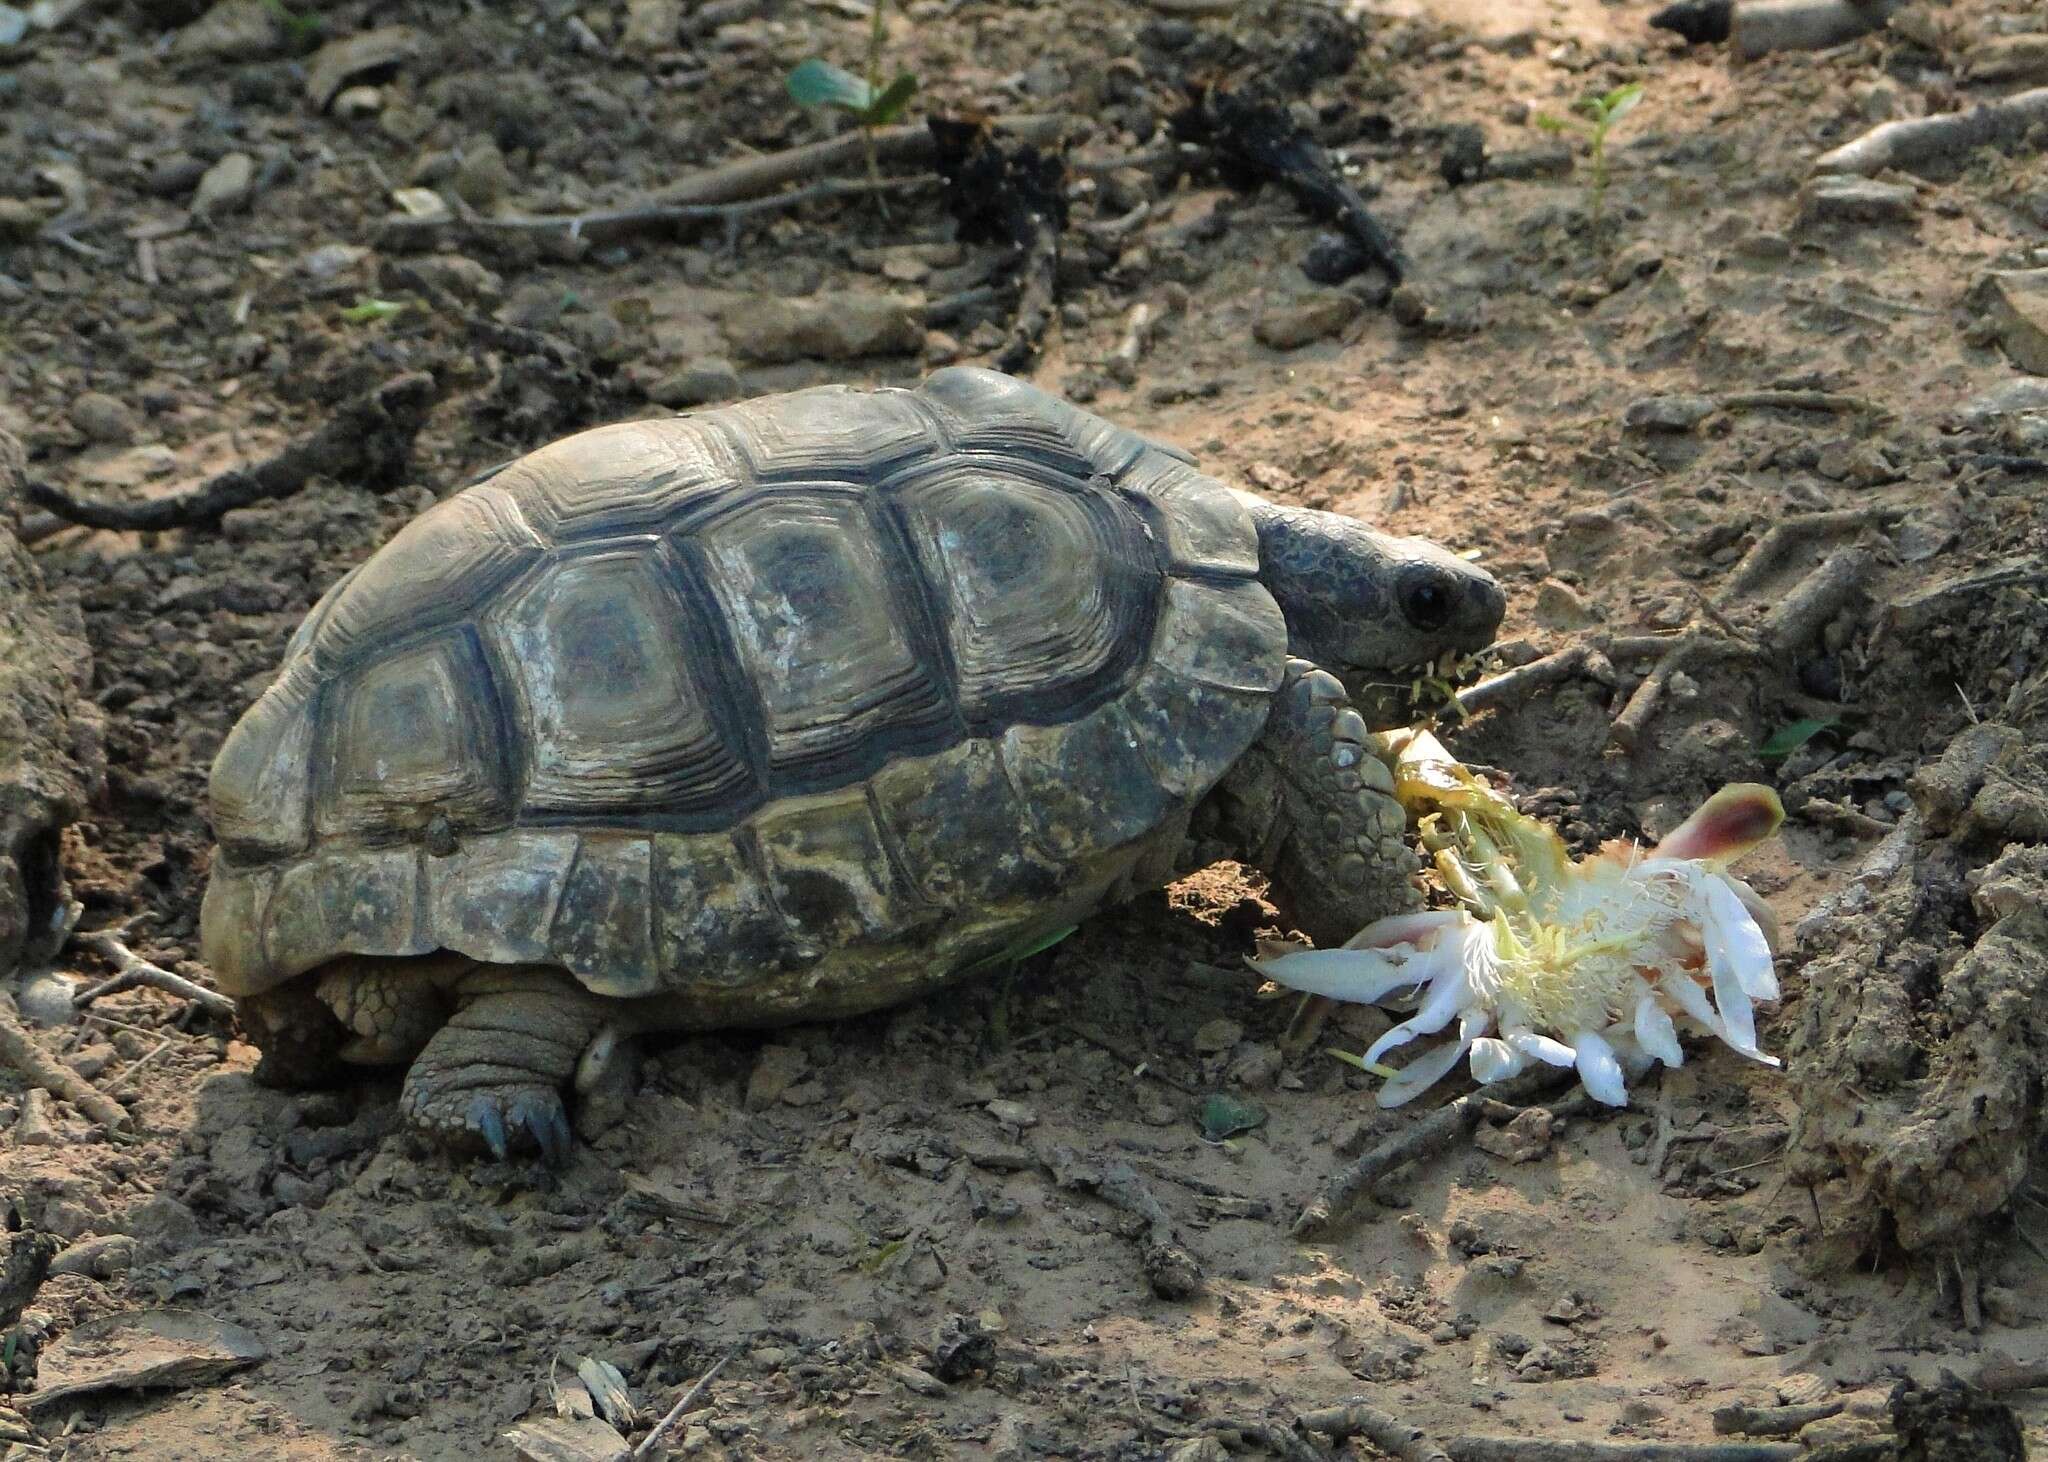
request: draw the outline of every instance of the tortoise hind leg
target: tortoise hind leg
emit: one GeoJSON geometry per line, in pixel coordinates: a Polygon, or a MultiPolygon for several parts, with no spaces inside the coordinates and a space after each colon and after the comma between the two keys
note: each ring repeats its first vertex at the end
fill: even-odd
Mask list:
{"type": "Polygon", "coordinates": [[[458,1147],[483,1145],[501,1160],[516,1148],[536,1148],[550,1163],[565,1161],[573,1141],[561,1094],[613,1003],[593,994],[565,973],[541,966],[485,966],[463,975],[454,987],[459,1008],[427,1041],[408,1072],[401,1102],[413,1125],[437,1139],[458,1147]]]}

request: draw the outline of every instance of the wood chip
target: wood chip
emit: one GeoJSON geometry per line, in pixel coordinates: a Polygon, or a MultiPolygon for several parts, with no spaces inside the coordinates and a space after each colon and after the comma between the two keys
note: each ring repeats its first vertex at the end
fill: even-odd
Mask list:
{"type": "Polygon", "coordinates": [[[16,1398],[31,1413],[46,1412],[96,1392],[186,1388],[209,1383],[267,1358],[267,1348],[252,1331],[195,1311],[164,1309],[107,1316],[76,1327],[42,1355],[39,1371],[40,1389],[16,1398]]]}

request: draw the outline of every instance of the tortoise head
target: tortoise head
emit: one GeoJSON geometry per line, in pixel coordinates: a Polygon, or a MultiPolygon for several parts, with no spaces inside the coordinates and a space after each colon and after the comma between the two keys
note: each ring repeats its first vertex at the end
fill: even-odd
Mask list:
{"type": "Polygon", "coordinates": [[[1262,580],[1280,606],[1287,622],[1290,651],[1337,675],[1370,720],[1378,713],[1389,723],[1407,718],[1406,689],[1419,676],[1439,674],[1442,664],[1486,648],[1493,640],[1505,610],[1505,596],[1492,575],[1426,540],[1385,535],[1340,514],[1278,506],[1243,493],[1258,530],[1262,580]]]}

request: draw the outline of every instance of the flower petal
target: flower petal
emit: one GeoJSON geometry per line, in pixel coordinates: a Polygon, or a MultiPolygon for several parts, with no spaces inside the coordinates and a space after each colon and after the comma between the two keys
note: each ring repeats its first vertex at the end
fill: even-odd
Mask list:
{"type": "Polygon", "coordinates": [[[1689,974],[1681,971],[1672,973],[1658,983],[1659,990],[1671,997],[1684,1013],[1710,1034],[1722,1039],[1727,1040],[1727,1027],[1709,1001],[1705,992],[1689,974]]]}
{"type": "Polygon", "coordinates": [[[1393,952],[1376,949],[1302,950],[1273,959],[1247,961],[1262,976],[1290,989],[1356,1003],[1375,1003],[1400,990],[1420,985],[1433,978],[1444,962],[1437,955],[1412,953],[1401,959],[1393,952]]]}
{"type": "Polygon", "coordinates": [[[1377,1100],[1382,1108],[1396,1107],[1404,1104],[1431,1086],[1452,1070],[1468,1048],[1463,1040],[1445,1041],[1413,1058],[1381,1087],[1377,1100]]]}
{"type": "Polygon", "coordinates": [[[1723,787],[1651,851],[1652,857],[1729,863],[1768,839],[1781,825],[1786,814],[1776,791],[1760,784],[1735,784],[1723,787]]]}
{"type": "Polygon", "coordinates": [[[1426,945],[1430,937],[1454,926],[1470,917],[1464,910],[1446,909],[1400,914],[1377,920],[1344,942],[1344,949],[1359,949],[1398,944],[1426,945]]]}
{"type": "Polygon", "coordinates": [[[1683,1053],[1672,1020],[1653,993],[1645,992],[1638,1000],[1634,1014],[1634,1030],[1636,1039],[1644,1051],[1669,1067],[1677,1068],[1683,1064],[1683,1053]]]}
{"type": "Polygon", "coordinates": [[[1768,940],[1729,880],[1714,875],[1700,880],[1706,916],[1701,922],[1708,959],[1717,969],[1727,963],[1742,989],[1753,999],[1778,1000],[1780,992],[1768,940]]]}
{"type": "Polygon", "coordinates": [[[1710,948],[1709,962],[1712,975],[1715,1006],[1724,1024],[1726,1042],[1738,1050],[1751,1051],[1756,1049],[1756,1043],[1753,1010],[1749,996],[1732,964],[1726,959],[1713,959],[1710,948]]]}
{"type": "Polygon", "coordinates": [[[1560,1042],[1525,1029],[1510,1029],[1503,1032],[1504,1040],[1523,1057],[1542,1061],[1555,1066],[1572,1067],[1578,1058],[1572,1048],[1560,1042]]]}
{"type": "Polygon", "coordinates": [[[1571,1043],[1576,1050],[1576,1066],[1582,1083],[1589,1094],[1604,1104],[1617,1107],[1626,1106],[1628,1102],[1621,1066],[1612,1047],[1598,1034],[1589,1030],[1579,1030],[1572,1034],[1571,1043]]]}
{"type": "Polygon", "coordinates": [[[1461,969],[1446,972],[1438,978],[1415,1015],[1388,1030],[1366,1052],[1363,1059],[1369,1065],[1377,1061],[1386,1051],[1419,1035],[1434,1034],[1448,1025],[1464,1006],[1472,1002],[1472,993],[1461,969]]]}
{"type": "Polygon", "coordinates": [[[1527,1067],[1528,1058],[1505,1041],[1497,1038],[1483,1037],[1473,1041],[1470,1050],[1470,1071],[1474,1080],[1482,1084],[1504,1080],[1518,1074],[1527,1067]]]}

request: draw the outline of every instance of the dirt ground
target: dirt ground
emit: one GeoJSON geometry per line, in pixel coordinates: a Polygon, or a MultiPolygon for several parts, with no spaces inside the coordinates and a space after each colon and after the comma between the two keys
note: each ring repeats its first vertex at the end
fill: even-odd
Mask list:
{"type": "MultiPolygon", "coordinates": [[[[1180,78],[1213,58],[1274,56],[1308,24],[1299,8],[921,0],[889,15],[887,60],[920,76],[920,108],[1073,117],[1062,301],[1032,379],[1188,448],[1225,479],[1475,552],[1509,587],[1505,660],[1683,628],[1765,649],[1685,660],[1626,749],[1609,734],[1652,662],[1626,659],[1484,715],[1452,737],[1465,758],[1502,769],[1579,843],[1663,832],[1724,781],[1770,780],[1792,813],[1781,839],[1743,865],[1790,930],[1828,898],[1865,892],[1792,943],[1762,1045],[1790,1059],[1777,1073],[1710,1048],[1522,1164],[1464,1146],[1388,1180],[1361,1214],[1307,1243],[1289,1225],[1329,1171],[1420,1113],[1378,1111],[1370,1079],[1322,1053],[1368,1043],[1385,1018],[1348,1009],[1305,1045],[1241,964],[1271,912],[1229,867],[1105,917],[1013,971],[847,1024],[656,1043],[625,1094],[590,1104],[574,1161],[555,1177],[435,1157],[397,1128],[394,1079],[312,1096],[265,1091],[233,1026],[149,989],[42,1038],[132,1112],[139,1136],[114,1143],[64,1102],[32,1139],[15,1075],[0,1071],[0,1192],[32,1228],[133,1240],[44,1285],[29,1316],[52,1341],[91,1317],[170,1305],[248,1328],[268,1358],[221,1380],[39,1413],[51,1457],[495,1458],[584,1355],[610,1362],[655,1415],[721,1356],[734,1356],[671,1440],[678,1456],[1139,1457],[1259,1452],[1259,1428],[1359,1393],[1437,1436],[1704,1440],[1718,1406],[1843,1400],[1835,1437],[1872,1433],[1895,1381],[2048,1357],[2048,1205],[2027,1187],[2041,1104],[2036,989],[1961,1008],[1939,994],[1987,932],[1984,868],[2048,828],[1980,817],[1889,882],[1854,875],[1918,811],[1916,774],[1979,722],[2014,727],[2009,771],[2038,748],[2046,384],[2007,362],[1970,293],[1987,270],[2048,264],[2048,177],[2037,154],[1983,155],[1839,217],[1804,201],[1811,158],[1883,121],[2010,90],[1960,81],[1971,48],[2045,24],[2029,0],[1959,0],[1917,30],[1744,66],[1646,27],[1650,4],[1413,0],[1342,7],[1359,55],[1297,102],[1406,246],[1420,292],[1387,304],[1380,275],[1318,287],[1299,268],[1319,232],[1288,197],[1140,167],[1180,78]],[[1992,1135],[2003,1179],[1865,1161],[1848,1137],[1906,1114],[1992,1135]],[[1135,1169],[1206,1276],[1193,1299],[1156,1297],[1144,1273],[1145,1229],[1099,1195],[1114,1163],[1135,1169]],[[1645,99],[1614,131],[1607,187],[1535,118],[1632,80],[1645,99]],[[1770,628],[1815,566],[1855,548],[1847,591],[1783,645],[1770,628]],[[2008,1081],[1971,1106],[1940,1063],[1995,1028],[2008,1081]],[[1258,1104],[1263,1126],[1207,1142],[1197,1116],[1216,1091],[1258,1104]],[[1909,944],[1895,1023],[1844,1033],[1909,944]],[[1136,303],[1165,315],[1134,371],[1113,360],[1136,303]],[[1507,175],[1446,182],[1468,126],[1507,175]],[[1766,743],[1806,717],[1835,723],[1786,755],[1766,743]],[[1750,552],[1792,519],[1817,530],[1750,552]]],[[[433,188],[483,215],[626,205],[699,168],[829,131],[787,100],[782,75],[805,55],[861,64],[865,3],[262,4],[93,3],[0,56],[0,425],[27,444],[32,476],[82,493],[145,500],[270,452],[401,370],[433,372],[441,396],[396,486],[327,479],[199,528],[140,534],[28,525],[43,576],[82,607],[108,752],[107,790],[62,848],[87,929],[129,919],[141,953],[195,975],[208,762],[320,592],[418,511],[480,470],[581,424],[658,412],[737,389],[913,378],[1000,347],[1002,310],[921,327],[922,307],[980,285],[1002,251],[963,243],[932,189],[597,241],[390,226],[394,189],[433,188]],[[847,342],[775,338],[762,303],[812,295],[885,320],[884,354],[821,360],[847,342]],[[307,58],[332,38],[397,24],[412,38],[316,111],[307,58]],[[491,320],[567,343],[535,357],[491,320]]],[[[2048,1437],[2048,1402],[2009,1396],[2035,1444],[2048,1437]]],[[[59,976],[107,973],[74,943],[59,976]]]]}

